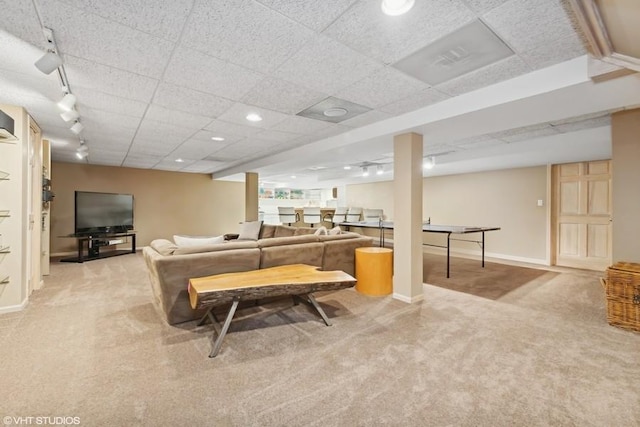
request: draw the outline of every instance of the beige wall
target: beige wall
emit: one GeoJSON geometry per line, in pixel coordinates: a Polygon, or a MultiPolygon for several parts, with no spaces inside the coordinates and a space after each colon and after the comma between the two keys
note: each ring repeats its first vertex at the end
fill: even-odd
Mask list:
{"type": "Polygon", "coordinates": [[[640,181],[640,109],[612,113],[612,155],[613,220],[612,224],[613,240],[612,254],[613,262],[623,261],[640,263],[640,192],[638,188],[640,181]]]}
{"type": "Polygon", "coordinates": [[[173,234],[200,235],[218,235],[238,232],[239,224],[244,218],[244,183],[215,181],[209,175],[115,167],[86,165],[53,162],[52,167],[52,188],[56,196],[51,205],[51,254],[75,251],[75,239],[58,237],[74,233],[74,190],[134,194],[134,226],[137,233],[137,244],[140,248],[156,238],[172,239],[173,234]]]}
{"type": "MultiPolygon", "coordinates": [[[[534,167],[425,178],[423,182],[423,219],[427,220],[430,216],[432,224],[495,226],[501,227],[500,231],[487,233],[487,253],[505,258],[527,260],[543,263],[546,262],[547,220],[547,166],[534,167]],[[536,206],[539,199],[543,200],[544,206],[536,206]]],[[[356,205],[368,208],[383,208],[387,219],[393,220],[393,182],[381,182],[347,186],[347,202],[350,207],[356,205]]],[[[459,243],[453,242],[452,247],[462,251],[478,252],[477,246],[467,243],[459,243]]],[[[425,242],[444,243],[441,235],[425,234],[425,242]]]]}

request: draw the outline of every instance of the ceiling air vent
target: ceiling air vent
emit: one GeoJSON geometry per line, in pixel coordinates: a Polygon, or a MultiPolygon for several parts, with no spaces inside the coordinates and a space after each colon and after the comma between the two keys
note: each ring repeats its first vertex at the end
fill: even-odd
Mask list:
{"type": "Polygon", "coordinates": [[[18,139],[14,134],[14,120],[9,116],[0,110],[0,140],[9,141],[13,141],[18,139]]]}
{"type": "Polygon", "coordinates": [[[479,20],[475,20],[399,61],[392,66],[433,86],[455,78],[515,54],[503,41],[479,20]]]}
{"type": "Polygon", "coordinates": [[[322,101],[298,113],[296,115],[313,119],[331,122],[334,123],[339,123],[371,110],[370,108],[354,103],[334,97],[328,97],[322,101]]]}

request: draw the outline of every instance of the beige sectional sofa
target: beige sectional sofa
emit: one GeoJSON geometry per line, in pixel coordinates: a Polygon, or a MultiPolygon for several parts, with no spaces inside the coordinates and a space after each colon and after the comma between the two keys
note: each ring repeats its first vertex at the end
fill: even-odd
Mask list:
{"type": "Polygon", "coordinates": [[[315,235],[316,229],[275,225],[262,225],[258,240],[233,240],[225,243],[202,246],[179,247],[169,240],[159,239],[152,241],[150,246],[143,248],[143,255],[149,271],[154,297],[169,324],[175,324],[200,318],[205,313],[201,310],[193,310],[190,306],[187,287],[189,279],[223,273],[247,271],[282,265],[302,263],[320,267],[324,270],[342,270],[353,275],[355,268],[355,248],[372,245],[373,239],[356,233],[346,232],[335,235],[315,235]]]}

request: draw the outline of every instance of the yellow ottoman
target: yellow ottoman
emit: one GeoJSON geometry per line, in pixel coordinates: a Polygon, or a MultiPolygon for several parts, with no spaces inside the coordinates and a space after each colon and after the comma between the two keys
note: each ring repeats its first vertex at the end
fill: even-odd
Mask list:
{"type": "Polygon", "coordinates": [[[362,247],[355,249],[355,274],[357,282],[355,287],[357,291],[366,295],[376,296],[392,294],[392,283],[393,253],[392,249],[377,247],[362,247]]]}

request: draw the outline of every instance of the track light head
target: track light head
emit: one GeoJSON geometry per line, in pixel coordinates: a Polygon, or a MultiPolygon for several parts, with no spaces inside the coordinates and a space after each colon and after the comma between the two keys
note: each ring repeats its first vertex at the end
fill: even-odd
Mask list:
{"type": "Polygon", "coordinates": [[[51,74],[55,70],[62,65],[63,62],[61,57],[55,53],[50,51],[46,53],[40,58],[36,61],[34,65],[44,74],[51,74]]]}
{"type": "Polygon", "coordinates": [[[79,115],[79,113],[75,110],[71,110],[61,113],[60,115],[64,121],[69,122],[78,119],[79,115]]]}
{"type": "Polygon", "coordinates": [[[67,93],[58,103],[59,108],[60,108],[65,111],[69,111],[72,110],[75,105],[76,101],[76,96],[70,93],[67,93]]]}
{"type": "Polygon", "coordinates": [[[77,134],[80,134],[82,131],[84,127],[80,122],[76,121],[73,126],[72,125],[70,129],[73,133],[77,134]]]}

